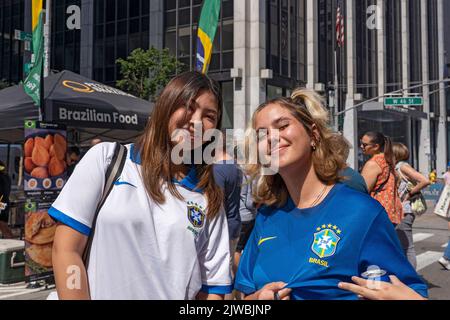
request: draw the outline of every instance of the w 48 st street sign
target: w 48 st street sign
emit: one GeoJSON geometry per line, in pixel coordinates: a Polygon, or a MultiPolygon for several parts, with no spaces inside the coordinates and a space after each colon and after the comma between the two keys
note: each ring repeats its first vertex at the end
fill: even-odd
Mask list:
{"type": "Polygon", "coordinates": [[[392,97],[388,98],[385,98],[384,103],[385,106],[423,106],[423,97],[392,97]]]}

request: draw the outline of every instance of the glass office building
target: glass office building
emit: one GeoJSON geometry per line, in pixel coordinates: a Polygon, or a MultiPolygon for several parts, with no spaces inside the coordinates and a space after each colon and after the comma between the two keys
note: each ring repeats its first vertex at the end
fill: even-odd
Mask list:
{"type": "MultiPolygon", "coordinates": [[[[224,127],[243,129],[247,124],[253,112],[264,100],[280,96],[288,96],[294,87],[305,86],[318,90],[327,98],[334,89],[337,0],[222,0],[220,17],[209,74],[221,84],[225,104],[224,127]]],[[[445,65],[449,63],[449,34],[440,29],[447,30],[449,23],[443,14],[450,6],[446,0],[340,0],[346,30],[344,47],[337,50],[339,94],[338,110],[344,110],[347,102],[358,96],[358,103],[398,90],[418,85],[441,78],[445,65]],[[382,28],[367,28],[368,10],[374,5],[381,10],[382,28]],[[446,62],[441,63],[440,52],[447,52],[446,62]],[[353,39],[351,53],[348,44],[350,34],[353,39]],[[441,36],[446,41],[437,41],[441,36]]],[[[197,27],[203,0],[53,0],[52,5],[51,66],[53,70],[68,69],[112,86],[121,77],[115,60],[127,57],[134,48],[166,48],[189,69],[194,69],[197,27]],[[66,26],[74,5],[81,10],[80,28],[70,29],[66,26]]],[[[382,131],[397,141],[406,143],[412,150],[412,162],[424,172],[433,167],[442,168],[447,162],[447,147],[442,157],[436,150],[447,144],[448,138],[442,139],[442,132],[448,130],[447,107],[441,101],[448,99],[437,84],[408,90],[408,94],[424,95],[425,105],[415,109],[426,113],[424,118],[381,109],[377,111],[359,110],[356,115],[358,120],[354,136],[359,136],[369,130],[382,131]]],[[[24,46],[13,38],[14,29],[27,29],[28,9],[26,0],[5,0],[0,2],[0,79],[17,82],[23,79],[24,46]]],[[[345,129],[347,124],[340,118],[339,130],[345,129]]]]}
{"type": "Polygon", "coordinates": [[[23,65],[25,49],[24,42],[18,40],[14,38],[14,30],[24,30],[24,12],[25,14],[24,4],[25,0],[2,0],[0,3],[0,79],[9,83],[19,83],[23,78],[23,65]]]}

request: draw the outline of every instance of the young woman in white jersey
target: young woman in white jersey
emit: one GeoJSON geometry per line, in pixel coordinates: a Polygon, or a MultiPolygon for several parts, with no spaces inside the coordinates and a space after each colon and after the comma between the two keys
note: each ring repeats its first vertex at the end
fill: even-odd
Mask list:
{"type": "MultiPolygon", "coordinates": [[[[223,194],[214,182],[212,165],[184,163],[176,165],[171,161],[172,149],[183,141],[172,142],[172,134],[177,130],[185,130],[191,151],[195,148],[194,139],[203,133],[197,131],[200,123],[202,131],[221,128],[222,100],[218,84],[206,76],[196,72],[188,72],[175,77],[161,93],[143,134],[136,143],[127,146],[128,155],[123,171],[99,213],[87,270],[83,264],[82,257],[92,225],[93,216],[104,185],[105,173],[114,151],[114,144],[101,143],[93,147],[80,162],[64,189],[49,211],[50,215],[61,223],[57,227],[53,249],[53,265],[57,290],[60,299],[222,299],[224,295],[231,292],[231,283],[229,265],[229,242],[226,220],[222,207],[223,194]],[[79,271],[79,286],[69,285],[79,271]]],[[[204,148],[205,141],[201,140],[199,148],[204,148]]]]}

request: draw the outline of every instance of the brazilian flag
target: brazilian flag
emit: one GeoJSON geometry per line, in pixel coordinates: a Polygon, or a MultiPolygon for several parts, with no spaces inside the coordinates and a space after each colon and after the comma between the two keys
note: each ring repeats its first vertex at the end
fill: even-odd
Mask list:
{"type": "Polygon", "coordinates": [[[43,70],[44,45],[43,20],[44,13],[43,12],[43,0],[32,0],[32,29],[33,33],[32,44],[33,57],[32,62],[32,68],[24,83],[24,90],[33,100],[37,106],[41,106],[41,74],[43,70]]]}
{"type": "Polygon", "coordinates": [[[217,29],[220,11],[221,4],[221,0],[204,0],[203,8],[202,9],[198,28],[197,45],[196,66],[196,70],[201,72],[205,74],[208,70],[209,65],[211,60],[213,45],[214,40],[217,29]]]}

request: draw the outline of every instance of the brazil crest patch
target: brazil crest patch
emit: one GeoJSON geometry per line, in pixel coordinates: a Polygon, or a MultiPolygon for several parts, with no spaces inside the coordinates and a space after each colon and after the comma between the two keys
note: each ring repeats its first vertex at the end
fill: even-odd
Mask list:
{"type": "Polygon", "coordinates": [[[329,225],[323,225],[322,227],[318,228],[316,233],[314,235],[314,240],[311,248],[314,253],[320,258],[325,258],[333,256],[336,252],[337,247],[339,242],[341,238],[337,235],[341,233],[337,226],[329,225]]]}
{"type": "Polygon", "coordinates": [[[192,202],[188,202],[187,205],[187,215],[190,222],[195,228],[202,228],[204,224],[205,220],[205,212],[204,208],[196,203],[192,202]]]}

